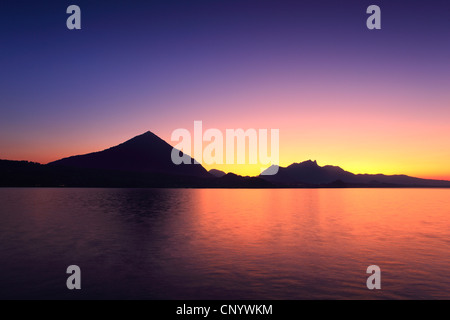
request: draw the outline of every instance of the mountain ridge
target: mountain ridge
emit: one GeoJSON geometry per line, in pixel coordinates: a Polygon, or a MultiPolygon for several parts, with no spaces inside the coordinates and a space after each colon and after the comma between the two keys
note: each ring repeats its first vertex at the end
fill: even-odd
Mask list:
{"type": "Polygon", "coordinates": [[[425,179],[413,177],[402,174],[389,175],[381,174],[355,174],[345,170],[338,166],[327,165],[323,166],[319,166],[316,161],[309,160],[299,163],[294,163],[286,167],[278,167],[278,171],[276,175],[271,176],[262,174],[259,176],[273,183],[293,186],[298,185],[313,184],[317,185],[330,184],[339,181],[352,185],[365,184],[375,185],[378,184],[388,184],[401,186],[434,187],[450,187],[450,181],[444,180],[425,179]]]}
{"type": "Polygon", "coordinates": [[[215,169],[208,171],[199,164],[194,164],[193,158],[189,157],[191,164],[185,164],[175,165],[171,159],[173,147],[152,132],[148,131],[124,142],[103,150],[64,158],[45,164],[26,161],[0,160],[0,187],[147,187],[202,188],[332,188],[354,187],[356,188],[373,187],[450,187],[450,181],[444,180],[421,179],[401,174],[394,175],[374,174],[354,174],[339,167],[331,165],[319,166],[316,160],[310,160],[293,163],[286,167],[279,167],[276,175],[261,175],[253,177],[245,177],[215,169]]]}

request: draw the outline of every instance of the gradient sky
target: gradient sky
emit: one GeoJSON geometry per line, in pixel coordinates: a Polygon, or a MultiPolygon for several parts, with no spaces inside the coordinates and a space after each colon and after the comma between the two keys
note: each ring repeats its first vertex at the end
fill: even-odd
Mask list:
{"type": "MultiPolygon", "coordinates": [[[[309,159],[316,159],[320,165],[333,164],[355,173],[401,173],[420,177],[450,179],[450,3],[446,1],[363,1],[206,0],[116,1],[35,1],[1,0],[0,5],[0,158],[46,163],[67,156],[102,150],[149,130],[169,142],[172,131],[178,128],[193,129],[193,120],[202,120],[204,128],[255,128],[280,129],[280,164],[284,166],[309,159]],[[72,4],[80,5],[82,15],[82,30],[67,30],[65,9],[72,4]],[[366,29],[366,8],[372,4],[380,5],[382,14],[382,30],[366,29]]],[[[260,166],[214,166],[241,174],[257,174],[260,166]]]]}

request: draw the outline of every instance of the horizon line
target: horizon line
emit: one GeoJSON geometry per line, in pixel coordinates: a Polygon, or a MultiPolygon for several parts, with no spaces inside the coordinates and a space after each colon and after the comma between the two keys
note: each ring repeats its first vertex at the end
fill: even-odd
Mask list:
{"type": "MultiPolygon", "coordinates": [[[[406,176],[416,178],[429,180],[444,181],[450,182],[450,176],[445,178],[441,176],[423,177],[416,176],[412,176],[407,174],[400,173],[390,174],[386,174],[381,172],[377,173],[356,173],[352,171],[347,170],[340,166],[327,164],[320,166],[317,162],[317,160],[308,159],[300,162],[295,161],[286,166],[276,165],[280,168],[286,168],[293,165],[308,162],[313,162],[318,166],[322,168],[328,166],[337,167],[347,172],[349,172],[355,175],[373,175],[396,176],[406,176]]],[[[148,130],[143,133],[137,135],[124,141],[109,147],[99,150],[79,154],[75,154],[65,157],[61,157],[49,162],[45,163],[26,159],[20,160],[10,159],[6,159],[0,158],[0,161],[7,161],[24,162],[35,163],[41,165],[47,165],[53,162],[68,158],[90,154],[104,151],[117,146],[144,135],[149,133],[155,136],[174,148],[170,143],[163,139],[158,135],[150,130],[148,130]]],[[[237,173],[233,171],[227,171],[214,167],[207,169],[201,163],[197,163],[203,166],[206,171],[216,170],[222,172],[226,174],[232,173],[238,176],[247,177],[259,177],[261,174],[255,175],[244,175],[237,173]]],[[[247,165],[249,164],[233,164],[233,166],[238,166],[247,165]]],[[[193,160],[195,160],[193,156],[189,155],[193,160]]],[[[265,170],[270,167],[269,165],[265,170]]],[[[263,172],[264,170],[260,171],[263,172]]]]}

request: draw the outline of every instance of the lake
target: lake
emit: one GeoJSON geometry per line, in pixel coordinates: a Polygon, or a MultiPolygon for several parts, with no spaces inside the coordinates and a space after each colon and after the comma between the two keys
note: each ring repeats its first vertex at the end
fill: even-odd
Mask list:
{"type": "Polygon", "coordinates": [[[391,299],[450,299],[450,189],[102,189],[2,188],[0,194],[0,299],[391,299]],[[366,268],[375,264],[381,268],[381,290],[368,290],[366,268]],[[77,264],[81,269],[81,290],[68,290],[66,268],[77,264]]]}

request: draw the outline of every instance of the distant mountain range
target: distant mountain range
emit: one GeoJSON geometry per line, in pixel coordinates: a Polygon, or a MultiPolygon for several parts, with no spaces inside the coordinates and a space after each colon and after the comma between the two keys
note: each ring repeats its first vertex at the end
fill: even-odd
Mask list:
{"type": "Polygon", "coordinates": [[[316,161],[307,161],[293,164],[284,168],[280,166],[277,175],[262,175],[258,177],[244,177],[231,173],[226,173],[215,169],[208,171],[199,164],[194,164],[193,159],[188,157],[192,164],[186,164],[174,165],[171,159],[172,146],[151,132],[147,132],[123,143],[102,151],[65,158],[45,165],[37,163],[22,161],[0,160],[0,187],[154,187],[233,188],[321,187],[325,188],[348,187],[450,187],[450,181],[420,179],[403,175],[384,175],[354,174],[335,166],[319,166],[316,161]]]}
{"type": "Polygon", "coordinates": [[[403,175],[364,174],[356,174],[346,171],[339,167],[329,165],[323,166],[319,166],[316,161],[309,160],[299,163],[294,163],[287,167],[279,167],[276,175],[260,175],[265,179],[280,186],[285,186],[300,187],[310,185],[326,185],[328,184],[346,186],[355,186],[386,187],[390,186],[403,187],[450,187],[450,181],[422,179],[403,175]]]}

